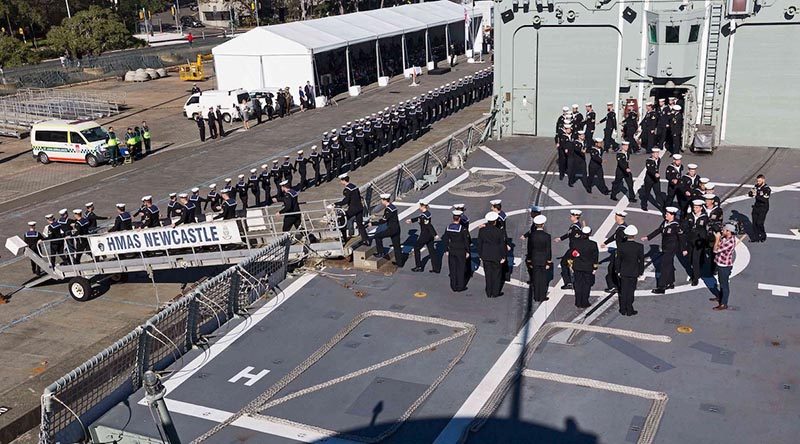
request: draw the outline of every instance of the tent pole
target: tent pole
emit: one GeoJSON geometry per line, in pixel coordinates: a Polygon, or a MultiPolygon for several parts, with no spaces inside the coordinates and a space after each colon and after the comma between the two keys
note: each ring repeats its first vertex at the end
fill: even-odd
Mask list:
{"type": "Polygon", "coordinates": [[[425,47],[426,55],[426,64],[430,62],[429,39],[429,35],[428,28],[426,28],[425,33],[425,43],[426,49],[425,47]]]}
{"type": "Polygon", "coordinates": [[[401,39],[402,58],[403,66],[403,70],[407,69],[406,50],[406,38],[405,34],[402,34],[401,39]]]}
{"type": "Polygon", "coordinates": [[[376,70],[378,79],[381,75],[381,65],[380,54],[379,43],[379,39],[376,39],[376,49],[375,47],[376,53],[376,70]]]}
{"type": "Polygon", "coordinates": [[[316,63],[316,57],[312,50],[311,54],[312,60],[312,65],[315,83],[314,84],[315,98],[313,99],[316,99],[317,92],[317,88],[321,86],[317,68],[316,63]]]}
{"type": "Polygon", "coordinates": [[[346,63],[347,71],[348,87],[348,91],[351,86],[351,78],[350,59],[350,55],[349,44],[346,48],[346,63]]]}
{"type": "Polygon", "coordinates": [[[449,24],[445,24],[445,31],[446,43],[445,47],[448,64],[449,65],[451,60],[450,57],[450,49],[449,28],[449,24]]]}

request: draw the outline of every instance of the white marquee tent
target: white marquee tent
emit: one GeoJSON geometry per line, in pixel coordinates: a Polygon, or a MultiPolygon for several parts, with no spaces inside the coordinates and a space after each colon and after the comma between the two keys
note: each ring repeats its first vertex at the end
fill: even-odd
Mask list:
{"type": "MultiPolygon", "coordinates": [[[[379,42],[386,39],[395,38],[402,42],[402,65],[404,69],[411,65],[406,59],[406,36],[412,33],[421,33],[425,38],[425,61],[431,61],[433,57],[428,31],[444,29],[445,49],[449,53],[450,43],[460,43],[451,38],[455,30],[464,29],[466,11],[463,6],[444,0],[360,12],[311,20],[255,28],[212,49],[218,88],[223,89],[244,88],[250,90],[273,90],[287,86],[294,88],[309,81],[316,86],[320,81],[315,65],[318,56],[335,51],[343,53],[342,65],[347,67],[347,87],[356,83],[351,77],[351,47],[360,45],[361,50],[371,41],[370,52],[374,51],[378,76],[382,75],[379,66],[383,51],[379,42]]],[[[460,32],[460,40],[468,32],[460,32]]]]}

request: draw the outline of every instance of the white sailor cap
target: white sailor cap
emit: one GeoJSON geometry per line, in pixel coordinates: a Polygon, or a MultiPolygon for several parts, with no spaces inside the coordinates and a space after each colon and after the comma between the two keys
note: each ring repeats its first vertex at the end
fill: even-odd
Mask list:
{"type": "Polygon", "coordinates": [[[172,198],[177,196],[177,193],[173,192],[171,193],[169,193],[169,197],[172,198]]]}
{"type": "Polygon", "coordinates": [[[682,155],[680,154],[673,154],[672,157],[674,160],[678,160],[682,159],[682,155]]]}
{"type": "Polygon", "coordinates": [[[676,104],[671,107],[674,110],[679,111],[681,110],[681,106],[676,104]]]}
{"type": "Polygon", "coordinates": [[[490,205],[494,206],[503,204],[501,199],[490,200],[490,205]]]}
{"type": "Polygon", "coordinates": [[[563,126],[564,129],[571,129],[572,127],[571,123],[565,123],[563,126]]]}
{"type": "Polygon", "coordinates": [[[455,209],[459,209],[463,210],[465,208],[465,204],[461,203],[457,203],[459,204],[454,204],[453,207],[455,209]]]}
{"type": "MultiPolygon", "coordinates": [[[[336,134],[338,130],[336,129],[338,128],[333,128],[331,131],[332,134],[336,134]]],[[[344,125],[343,126],[344,128],[344,125]]]]}
{"type": "MultiPolygon", "coordinates": [[[[231,182],[233,180],[230,178],[226,178],[223,180],[227,183],[231,182]]],[[[274,161],[274,162],[278,162],[276,161],[278,160],[274,161]]]]}
{"type": "Polygon", "coordinates": [[[426,207],[428,206],[428,202],[425,200],[419,200],[418,203],[418,205],[422,206],[426,206],[426,207]]]}
{"type": "Polygon", "coordinates": [[[564,106],[563,108],[562,106],[562,112],[566,113],[570,111],[570,108],[568,106],[564,106]]]}
{"type": "Polygon", "coordinates": [[[629,145],[629,141],[624,141],[624,139],[621,143],[621,145],[629,145]]]}
{"type": "Polygon", "coordinates": [[[649,101],[645,103],[647,104],[645,105],[650,106],[654,106],[654,102],[650,101],[649,101]]]}
{"type": "Polygon", "coordinates": [[[349,178],[349,177],[348,173],[343,173],[339,175],[338,174],[338,178],[344,180],[349,178]]]}
{"type": "Polygon", "coordinates": [[[678,213],[679,209],[677,207],[671,206],[669,206],[665,208],[665,211],[668,213],[674,214],[678,213]]]}
{"type": "Polygon", "coordinates": [[[298,149],[297,154],[303,154],[304,152],[303,150],[299,150],[298,149]]]}
{"type": "Polygon", "coordinates": [[[263,169],[267,169],[269,167],[268,164],[262,164],[261,167],[263,169]]]}
{"type": "Polygon", "coordinates": [[[291,157],[289,155],[285,155],[284,157],[285,159],[289,159],[291,157]]]}
{"type": "Polygon", "coordinates": [[[452,215],[457,216],[461,216],[463,213],[463,211],[459,210],[453,210],[452,213],[452,215]]]}
{"type": "Polygon", "coordinates": [[[537,216],[533,218],[533,223],[537,225],[541,225],[545,223],[547,219],[546,216],[542,215],[537,215],[537,216]]]}
{"type": "Polygon", "coordinates": [[[671,101],[677,100],[677,98],[672,96],[671,95],[668,99],[671,101]]]}
{"type": "Polygon", "coordinates": [[[710,181],[710,179],[706,177],[701,177],[699,180],[700,183],[705,184],[709,183],[710,181]]]}
{"type": "Polygon", "coordinates": [[[147,195],[142,197],[142,201],[148,201],[152,200],[152,196],[151,195],[147,195]]]}
{"type": "Polygon", "coordinates": [[[664,102],[666,99],[662,97],[663,98],[658,98],[659,103],[660,102],[664,102]]]}
{"type": "Polygon", "coordinates": [[[45,214],[45,219],[54,219],[54,215],[52,214],[47,214],[46,216],[45,214]]]}
{"type": "Polygon", "coordinates": [[[602,142],[605,140],[601,137],[595,137],[593,140],[596,142],[602,142]]]}
{"type": "Polygon", "coordinates": [[[352,124],[351,120],[350,122],[349,120],[346,125],[349,126],[352,124]]]}
{"type": "MultiPolygon", "coordinates": [[[[275,159],[271,162],[274,164],[280,162],[276,159],[275,159]]],[[[226,179],[226,181],[228,181],[231,179],[226,179]]]]}
{"type": "Polygon", "coordinates": [[[606,102],[607,106],[611,106],[614,105],[614,102],[607,102],[607,104],[606,102]]]}
{"type": "Polygon", "coordinates": [[[707,193],[703,195],[703,198],[706,200],[713,200],[717,197],[715,195],[710,193],[707,193]]]}
{"type": "Polygon", "coordinates": [[[488,221],[492,222],[498,220],[499,216],[498,214],[492,211],[490,211],[485,215],[485,219],[488,221]]]}
{"type": "Polygon", "coordinates": [[[578,135],[585,135],[585,130],[579,130],[578,133],[578,135]]]}
{"type": "Polygon", "coordinates": [[[328,135],[328,132],[326,131],[322,133],[324,134],[322,135],[328,135]]]}
{"type": "Polygon", "coordinates": [[[692,205],[695,206],[703,206],[704,204],[703,200],[697,199],[693,200],[692,201],[692,205]]]}
{"type": "Polygon", "coordinates": [[[571,209],[570,212],[571,215],[576,216],[580,216],[582,215],[582,211],[577,209],[571,209]]]}
{"type": "Polygon", "coordinates": [[[651,148],[651,153],[660,153],[660,149],[655,147],[651,148]]]}
{"type": "Polygon", "coordinates": [[[178,197],[183,198],[188,198],[188,194],[186,193],[180,193],[178,197]]]}
{"type": "Polygon", "coordinates": [[[389,107],[385,107],[384,110],[384,111],[388,111],[390,108],[389,107]]]}
{"type": "Polygon", "coordinates": [[[31,227],[36,225],[36,222],[34,221],[29,221],[28,224],[28,226],[32,226],[31,227]]]}
{"type": "Polygon", "coordinates": [[[638,230],[636,226],[634,225],[628,225],[624,230],[624,234],[627,236],[635,236],[638,234],[638,230]]]}
{"type": "Polygon", "coordinates": [[[240,179],[244,178],[244,174],[239,174],[237,177],[240,179]]]}
{"type": "Polygon", "coordinates": [[[432,94],[432,91],[429,90],[427,93],[428,94],[432,94]]]}
{"type": "Polygon", "coordinates": [[[226,187],[220,190],[221,195],[222,194],[230,194],[232,190],[228,187],[226,187]]]}
{"type": "Polygon", "coordinates": [[[86,209],[87,208],[94,206],[94,203],[92,202],[87,202],[85,205],[86,209]]]}
{"type": "Polygon", "coordinates": [[[200,191],[198,187],[193,187],[191,190],[192,193],[198,193],[200,191]]]}
{"type": "Polygon", "coordinates": [[[250,173],[256,173],[257,171],[257,169],[253,168],[254,169],[250,169],[250,173]]]}
{"type": "Polygon", "coordinates": [[[347,133],[348,135],[353,134],[353,130],[351,129],[352,130],[348,130],[347,133]]]}
{"type": "Polygon", "coordinates": [[[627,212],[623,210],[622,210],[614,212],[616,215],[621,217],[625,217],[627,216],[627,212]]]}
{"type": "Polygon", "coordinates": [[[589,226],[583,226],[581,230],[583,234],[591,234],[592,230],[589,226]]]}
{"type": "Polygon", "coordinates": [[[209,188],[213,189],[217,187],[217,184],[215,183],[212,184],[211,185],[210,183],[209,188]]]}
{"type": "Polygon", "coordinates": [[[77,214],[79,215],[83,213],[84,212],[80,209],[73,209],[73,214],[77,214]]]}
{"type": "Polygon", "coordinates": [[[279,183],[280,186],[285,186],[289,184],[288,180],[284,180],[279,183]]]}
{"type": "Polygon", "coordinates": [[[117,203],[116,206],[116,208],[123,209],[125,208],[125,204],[123,203],[117,203]]]}
{"type": "Polygon", "coordinates": [[[312,145],[311,150],[315,150],[317,149],[317,145],[312,145]]]}
{"type": "Polygon", "coordinates": [[[590,102],[586,103],[585,102],[585,106],[590,107],[592,106],[592,103],[590,102]]]}
{"type": "Polygon", "coordinates": [[[384,200],[388,200],[387,201],[391,199],[391,194],[387,193],[383,193],[382,195],[381,193],[379,197],[384,200]]]}
{"type": "Polygon", "coordinates": [[[572,107],[573,109],[578,108],[579,108],[579,105],[577,104],[573,104],[572,107]]]}
{"type": "Polygon", "coordinates": [[[709,183],[705,185],[706,190],[713,190],[715,188],[715,184],[713,183],[709,183]]]}

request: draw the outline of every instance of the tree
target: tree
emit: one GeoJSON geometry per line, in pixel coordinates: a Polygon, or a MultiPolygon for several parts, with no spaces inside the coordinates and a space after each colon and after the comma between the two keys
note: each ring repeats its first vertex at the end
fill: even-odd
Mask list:
{"type": "Polygon", "coordinates": [[[135,44],[129,31],[117,15],[110,10],[91,5],[89,9],[79,12],[72,17],[64,19],[60,26],[53,26],[47,35],[48,40],[58,51],[65,51],[75,58],[79,58],[85,55],[98,55],[105,51],[126,48],[135,44]]]}
{"type": "Polygon", "coordinates": [[[39,62],[38,55],[34,52],[26,45],[18,39],[3,35],[0,38],[0,66],[4,67],[4,68],[39,62]]]}

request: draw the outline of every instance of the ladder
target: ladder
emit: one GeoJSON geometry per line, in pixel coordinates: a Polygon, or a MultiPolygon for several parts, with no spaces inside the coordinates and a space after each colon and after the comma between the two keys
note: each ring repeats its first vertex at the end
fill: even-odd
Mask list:
{"type": "Polygon", "coordinates": [[[713,112],[715,103],[716,89],[716,82],[719,54],[719,44],[720,40],[723,4],[712,4],[710,8],[710,15],[706,58],[705,81],[703,87],[703,101],[701,121],[701,125],[713,125],[713,112]]]}

